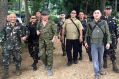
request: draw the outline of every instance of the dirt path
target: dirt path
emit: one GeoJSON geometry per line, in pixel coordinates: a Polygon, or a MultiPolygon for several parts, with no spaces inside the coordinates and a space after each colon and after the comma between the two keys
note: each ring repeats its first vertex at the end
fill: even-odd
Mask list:
{"type": "MultiPolygon", "coordinates": [[[[39,61],[38,68],[38,70],[37,71],[33,71],[31,66],[30,65],[32,64],[32,60],[29,56],[28,52],[26,51],[25,50],[23,54],[22,75],[20,76],[14,76],[14,73],[13,72],[15,69],[13,64],[11,64],[10,69],[10,78],[8,79],[93,79],[93,74],[94,76],[93,69],[91,61],[90,63],[87,56],[87,52],[86,54],[84,49],[83,52],[83,59],[81,62],[80,60],[78,64],[73,64],[72,66],[68,67],[67,68],[66,61],[66,57],[63,57],[62,54],[60,44],[59,42],[55,44],[56,50],[55,48],[54,57],[54,67],[52,68],[54,68],[53,72],[54,70],[54,75],[50,77],[48,76],[47,75],[46,70],[45,70],[43,65],[41,61],[39,61]]],[[[101,76],[101,79],[119,79],[119,74],[113,72],[112,69],[111,63],[109,60],[108,64],[108,68],[106,69],[107,75],[101,76]]],[[[119,65],[119,52],[117,57],[118,61],[117,59],[118,62],[118,67],[119,65]]],[[[1,65],[0,68],[0,77],[2,72],[1,71],[1,65]]]]}

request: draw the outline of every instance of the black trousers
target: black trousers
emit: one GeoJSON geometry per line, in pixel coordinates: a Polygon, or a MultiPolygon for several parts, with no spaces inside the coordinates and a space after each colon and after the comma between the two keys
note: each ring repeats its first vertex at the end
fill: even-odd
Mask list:
{"type": "Polygon", "coordinates": [[[82,57],[82,44],[84,43],[79,42],[79,49],[78,47],[79,51],[78,50],[79,53],[79,57],[82,57]]]}
{"type": "Polygon", "coordinates": [[[79,39],[74,40],[66,39],[66,50],[68,61],[68,62],[72,62],[72,60],[76,61],[78,56],[79,46],[79,39]],[[72,53],[72,49],[73,47],[73,51],[72,53]],[[73,56],[72,58],[72,54],[73,52],[73,56]]]}
{"type": "Polygon", "coordinates": [[[66,40],[65,36],[63,40],[60,39],[61,43],[62,51],[64,55],[65,53],[66,49],[65,42],[66,42],[65,38],[66,40]]]}
{"type": "Polygon", "coordinates": [[[38,56],[39,50],[39,46],[38,42],[33,42],[35,43],[28,43],[28,48],[30,56],[31,56],[36,63],[38,63],[38,56]]]}

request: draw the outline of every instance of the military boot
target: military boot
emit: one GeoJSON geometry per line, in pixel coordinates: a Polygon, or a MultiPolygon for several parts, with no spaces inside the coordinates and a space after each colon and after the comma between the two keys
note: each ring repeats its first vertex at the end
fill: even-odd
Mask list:
{"type": "Polygon", "coordinates": [[[47,72],[48,76],[52,76],[53,74],[53,70],[51,69],[47,69],[47,72]]]}
{"type": "Polygon", "coordinates": [[[20,67],[16,67],[16,71],[15,72],[16,76],[20,76],[22,73],[20,67]]]}
{"type": "Polygon", "coordinates": [[[115,73],[119,73],[119,70],[115,61],[113,61],[112,64],[113,70],[115,73]]]}
{"type": "Polygon", "coordinates": [[[37,65],[38,61],[37,59],[33,61],[35,62],[32,64],[32,66],[34,71],[38,70],[37,69],[37,65]]]}
{"type": "Polygon", "coordinates": [[[37,69],[37,65],[35,64],[32,65],[34,71],[38,70],[37,69]]]}

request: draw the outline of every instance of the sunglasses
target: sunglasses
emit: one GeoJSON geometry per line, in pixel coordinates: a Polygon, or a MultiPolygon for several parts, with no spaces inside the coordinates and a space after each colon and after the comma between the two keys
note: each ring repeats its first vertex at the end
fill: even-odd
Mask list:
{"type": "Polygon", "coordinates": [[[30,18],[33,19],[37,19],[35,18],[30,18]]]}

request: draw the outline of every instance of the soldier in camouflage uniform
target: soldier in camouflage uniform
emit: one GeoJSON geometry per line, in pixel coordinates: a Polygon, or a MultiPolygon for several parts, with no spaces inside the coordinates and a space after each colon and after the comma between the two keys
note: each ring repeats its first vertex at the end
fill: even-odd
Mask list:
{"type": "Polygon", "coordinates": [[[102,17],[102,19],[106,20],[108,24],[109,28],[109,29],[111,36],[112,43],[110,49],[106,50],[105,48],[104,57],[103,56],[104,60],[104,68],[107,68],[107,55],[109,55],[112,62],[113,71],[117,73],[119,73],[119,70],[116,64],[116,57],[115,52],[116,54],[115,50],[117,47],[117,40],[119,40],[119,36],[117,28],[118,28],[114,17],[111,16],[112,8],[111,6],[106,6],[104,12],[105,12],[105,16],[102,17]]]}
{"type": "Polygon", "coordinates": [[[23,26],[20,24],[16,22],[16,14],[10,14],[10,22],[6,24],[6,25],[1,32],[3,36],[4,37],[0,37],[2,38],[3,50],[2,56],[3,56],[2,62],[3,64],[3,77],[1,78],[6,79],[8,78],[9,64],[10,58],[12,55],[13,59],[13,60],[16,66],[16,72],[15,70],[16,75],[19,75],[17,76],[21,75],[21,70],[20,72],[21,68],[21,60],[22,62],[21,53],[21,39],[22,41],[26,40],[27,36],[24,35],[23,32],[24,34],[23,30],[23,26]]]}
{"type": "Polygon", "coordinates": [[[50,21],[49,19],[48,21],[48,12],[47,11],[43,11],[42,14],[42,20],[40,24],[38,24],[37,28],[38,26],[37,34],[40,35],[39,38],[39,50],[40,54],[39,54],[41,59],[45,65],[45,67],[47,70],[48,75],[51,76],[53,75],[52,66],[53,68],[53,41],[54,43],[57,37],[56,34],[57,36],[57,27],[54,22],[50,21]]]}
{"type": "Polygon", "coordinates": [[[64,35],[64,39],[61,39],[62,35],[61,37],[62,33],[61,35],[62,31],[63,28],[62,27],[65,21],[65,16],[67,15],[63,12],[61,12],[60,15],[60,17],[57,24],[58,28],[58,33],[60,37],[61,44],[63,55],[61,56],[66,56],[66,48],[65,43],[66,43],[65,41],[66,39],[64,35]]]}

